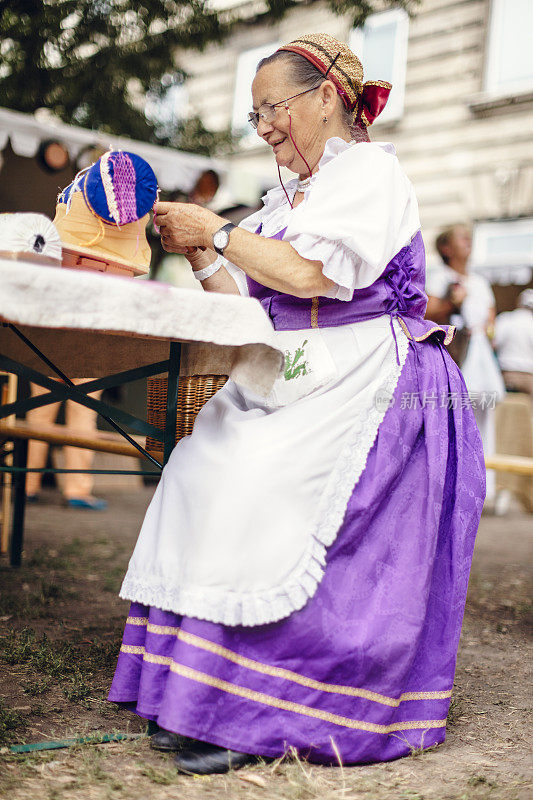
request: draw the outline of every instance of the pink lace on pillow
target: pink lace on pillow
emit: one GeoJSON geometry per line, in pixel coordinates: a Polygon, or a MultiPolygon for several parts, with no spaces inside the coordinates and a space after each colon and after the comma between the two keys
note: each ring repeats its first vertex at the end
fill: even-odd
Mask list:
{"type": "Polygon", "coordinates": [[[132,161],[126,153],[120,152],[113,159],[114,174],[113,177],[113,184],[117,201],[119,216],[119,224],[126,224],[138,219],[136,199],[136,173],[132,161]]]}
{"type": "Polygon", "coordinates": [[[110,214],[117,225],[126,224],[138,219],[136,203],[136,174],[132,161],[126,153],[120,151],[116,153],[105,153],[100,160],[100,172],[110,214]],[[109,166],[111,162],[113,169],[113,178],[111,175],[109,166]]]}

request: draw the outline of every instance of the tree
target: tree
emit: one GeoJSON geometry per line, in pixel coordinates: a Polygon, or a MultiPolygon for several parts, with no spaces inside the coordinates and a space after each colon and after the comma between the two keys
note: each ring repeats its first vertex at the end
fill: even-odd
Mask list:
{"type": "MultiPolygon", "coordinates": [[[[238,9],[216,13],[208,0],[38,0],[0,0],[0,106],[32,114],[38,107],[46,107],[63,121],[144,140],[159,142],[157,122],[146,117],[144,111],[146,96],[161,97],[186,78],[186,64],[178,58],[180,51],[203,48],[228,36],[237,23],[249,24],[259,20],[278,20],[290,9],[298,5],[311,4],[317,0],[265,0],[264,10],[253,19],[240,20],[238,9]]],[[[335,13],[351,15],[355,24],[361,24],[368,14],[384,6],[380,0],[326,0],[335,13]]],[[[190,124],[177,123],[174,131],[164,130],[163,140],[179,144],[181,130],[185,141],[190,139],[190,124]]],[[[219,136],[203,129],[205,150],[227,140],[227,134],[219,136]]],[[[388,4],[411,9],[420,0],[389,0],[388,4]]]]}

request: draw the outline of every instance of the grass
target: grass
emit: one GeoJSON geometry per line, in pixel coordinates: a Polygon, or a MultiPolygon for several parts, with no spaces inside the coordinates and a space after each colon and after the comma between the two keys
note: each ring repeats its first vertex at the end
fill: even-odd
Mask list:
{"type": "Polygon", "coordinates": [[[18,712],[6,708],[0,699],[0,747],[8,743],[12,737],[13,732],[25,726],[25,724],[23,715],[18,712]]]}
{"type": "Polygon", "coordinates": [[[23,681],[22,686],[24,693],[32,697],[39,696],[46,693],[55,683],[51,677],[44,676],[38,682],[32,681],[23,681]]]}
{"type": "Polygon", "coordinates": [[[282,758],[272,763],[219,776],[193,778],[177,775],[168,757],[152,752],[145,739],[127,740],[119,745],[78,745],[67,750],[18,756],[6,755],[4,762],[8,769],[0,780],[0,793],[11,783],[13,800],[35,795],[30,793],[38,780],[41,787],[40,796],[44,799],[53,796],[58,800],[176,800],[217,800],[224,797],[233,800],[487,800],[523,800],[526,783],[517,776],[501,787],[486,773],[469,769],[449,783],[452,773],[438,766],[439,762],[421,761],[415,772],[410,758],[399,762],[343,769],[315,766],[298,757],[282,758]],[[15,774],[24,781],[26,795],[14,792],[19,786],[14,779],[15,774]],[[432,787],[426,785],[426,778],[432,778],[432,787]]]}
{"type": "Polygon", "coordinates": [[[86,554],[86,548],[81,540],[76,537],[72,541],[62,543],[58,549],[51,548],[44,546],[39,546],[35,548],[25,562],[25,566],[30,570],[40,569],[49,570],[56,572],[62,572],[71,570],[86,554]]]}
{"type": "Polygon", "coordinates": [[[448,730],[458,725],[460,718],[464,716],[465,712],[464,704],[460,697],[454,694],[451,699],[447,719],[447,724],[448,730]]]}
{"type": "Polygon", "coordinates": [[[478,774],[471,777],[468,781],[468,785],[474,787],[480,786],[485,787],[491,789],[496,788],[496,784],[481,774],[478,774]]]}
{"type": "MultiPolygon", "coordinates": [[[[61,541],[55,546],[37,546],[28,553],[20,570],[0,569],[2,588],[0,595],[0,658],[5,678],[10,680],[15,696],[12,705],[29,703],[32,718],[47,717],[48,723],[37,723],[37,728],[28,728],[30,738],[46,738],[50,725],[60,724],[67,712],[75,720],[88,714],[108,720],[113,714],[105,700],[116,662],[123,626],[123,619],[106,618],[104,627],[91,616],[80,621],[80,610],[84,605],[83,595],[89,594],[84,580],[90,575],[97,576],[101,586],[103,582],[119,582],[124,567],[117,553],[122,547],[121,542],[116,545],[103,538],[89,549],[85,541],[77,538],[71,541],[61,541]]],[[[0,742],[4,744],[19,742],[24,718],[15,711],[10,712],[3,709],[0,713],[0,742]]],[[[93,577],[89,593],[98,591],[93,577]]]]}
{"type": "Polygon", "coordinates": [[[502,580],[496,582],[486,579],[478,574],[471,576],[469,584],[469,596],[467,606],[467,613],[475,613],[477,620],[481,619],[493,625],[497,633],[506,634],[516,628],[522,628],[525,633],[531,630],[533,623],[533,602],[529,595],[529,583],[527,573],[522,569],[516,567],[512,574],[502,576],[502,580]]]}
{"type": "Polygon", "coordinates": [[[0,616],[9,619],[15,616],[26,620],[44,618],[50,616],[50,606],[49,602],[44,600],[41,591],[27,592],[21,597],[7,592],[3,592],[0,598],[0,616]]]}
{"type": "Polygon", "coordinates": [[[34,548],[25,558],[22,568],[16,571],[0,569],[0,579],[2,583],[2,591],[0,595],[0,619],[0,623],[15,617],[24,621],[47,619],[57,617],[58,608],[75,602],[79,595],[80,586],[89,578],[93,582],[98,579],[99,589],[116,597],[123,578],[126,558],[126,549],[122,543],[114,543],[102,538],[93,543],[89,550],[85,541],[75,537],[71,542],[61,542],[56,549],[42,545],[34,548]]]}
{"type": "Polygon", "coordinates": [[[25,628],[21,630],[9,630],[0,640],[0,658],[9,665],[24,665],[39,675],[33,681],[26,681],[24,688],[27,693],[34,696],[46,692],[54,683],[62,685],[63,694],[69,701],[78,703],[87,701],[91,696],[104,690],[108,684],[108,677],[115,664],[119,645],[118,637],[112,641],[103,642],[85,641],[79,643],[64,641],[52,641],[43,633],[39,638],[31,628],[25,628]]]}
{"type": "Polygon", "coordinates": [[[157,769],[148,763],[141,768],[141,774],[149,779],[153,783],[160,785],[170,785],[176,783],[178,778],[177,770],[172,768],[157,769]]]}
{"type": "Polygon", "coordinates": [[[122,564],[118,564],[113,566],[109,566],[106,570],[106,575],[103,581],[102,586],[103,590],[111,593],[114,595],[118,594],[124,575],[124,569],[122,564]]]}
{"type": "Polygon", "coordinates": [[[0,796],[16,800],[238,800],[524,800],[527,795],[525,709],[527,705],[523,635],[528,607],[525,578],[511,560],[509,567],[479,571],[471,583],[471,597],[465,622],[457,685],[450,705],[448,742],[443,747],[421,751],[413,749],[410,757],[384,764],[330,768],[308,763],[302,758],[288,758],[224,775],[194,779],[176,774],[171,757],[153,752],[145,738],[100,745],[99,732],[140,732],[141,721],[105,701],[122,633],[124,606],[113,597],[124,572],[138,520],[125,524],[123,508],[116,524],[106,527],[106,536],[88,515],[74,528],[78,538],[70,542],[71,529],[61,529],[60,515],[43,506],[43,514],[33,523],[39,542],[28,531],[26,559],[18,572],[0,568],[0,618],[7,630],[0,632],[0,666],[4,703],[0,705],[0,796]],[[86,736],[91,742],[59,750],[14,754],[3,747],[13,742],[71,738],[86,736]],[[495,629],[499,621],[510,629],[505,637],[495,629]]]}
{"type": "Polygon", "coordinates": [[[55,616],[54,612],[57,605],[73,599],[77,595],[74,587],[79,571],[83,567],[79,557],[81,542],[76,540],[72,543],[65,543],[57,550],[43,546],[35,548],[25,560],[21,569],[15,571],[7,569],[1,571],[2,591],[0,598],[0,617],[9,618],[13,617],[26,620],[51,618],[55,616]]]}

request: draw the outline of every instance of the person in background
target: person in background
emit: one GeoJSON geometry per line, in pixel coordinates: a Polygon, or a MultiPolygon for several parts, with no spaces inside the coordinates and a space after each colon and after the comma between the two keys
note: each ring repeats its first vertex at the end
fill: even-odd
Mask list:
{"type": "Polygon", "coordinates": [[[189,195],[185,202],[190,202],[205,207],[209,205],[218,191],[220,184],[220,180],[217,172],[211,169],[201,173],[189,195]]]}
{"type": "MultiPolygon", "coordinates": [[[[533,289],[529,288],[523,291],[518,298],[518,306],[514,311],[501,313],[496,317],[493,343],[501,368],[507,391],[511,393],[507,402],[501,407],[498,419],[498,452],[506,454],[532,458],[533,452],[533,289]]],[[[496,502],[495,513],[503,515],[510,508],[513,496],[518,500],[526,511],[533,514],[533,477],[501,473],[498,477],[499,489],[496,502]]]]}
{"type": "MultiPolygon", "coordinates": [[[[442,260],[443,264],[427,273],[426,288],[428,299],[426,318],[441,324],[453,324],[458,330],[458,346],[452,355],[461,368],[482,438],[485,456],[495,453],[495,404],[503,398],[505,389],[502,377],[489,340],[494,331],[495,311],[495,299],[490,284],[483,276],[469,271],[469,263],[472,246],[471,231],[467,225],[457,224],[442,231],[436,239],[436,248],[442,260]]],[[[496,485],[494,472],[488,471],[486,500],[491,504],[495,502],[496,485]]]]}
{"type": "Polygon", "coordinates": [[[493,343],[498,359],[507,391],[527,393],[533,400],[533,289],[528,288],[519,295],[518,306],[514,311],[501,313],[496,317],[495,326],[495,334],[493,343]]]}
{"type": "MultiPolygon", "coordinates": [[[[93,496],[94,479],[92,475],[80,473],[67,473],[63,475],[62,493],[67,505],[73,508],[103,511],[108,505],[105,501],[93,496]]],[[[71,401],[67,401],[65,408],[65,423],[69,429],[88,435],[96,431],[96,411],[71,401]]],[[[66,469],[75,469],[88,470],[92,467],[94,452],[87,449],[65,446],[63,449],[66,469]]],[[[52,403],[29,411],[26,418],[28,423],[41,426],[54,424],[61,403],[52,403]]],[[[48,452],[48,443],[34,440],[30,440],[28,448],[28,457],[27,464],[29,468],[40,469],[45,468],[48,452]]],[[[31,502],[38,501],[41,488],[42,474],[37,472],[28,472],[26,480],[26,497],[31,502]]],[[[47,390],[34,384],[30,384],[32,397],[44,394],[47,390]]],[[[101,390],[90,395],[96,399],[100,398],[101,390]]],[[[90,379],[78,379],[73,382],[79,384],[90,379]]]]}

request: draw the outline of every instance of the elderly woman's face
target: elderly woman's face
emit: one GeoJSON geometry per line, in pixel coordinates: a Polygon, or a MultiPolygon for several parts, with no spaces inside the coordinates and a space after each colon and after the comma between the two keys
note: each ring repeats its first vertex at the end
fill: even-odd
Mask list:
{"type": "MultiPolygon", "coordinates": [[[[289,112],[283,105],[276,106],[275,118],[269,123],[260,118],[257,130],[258,134],[271,146],[278,165],[286,167],[298,174],[307,174],[307,167],[294,146],[289,135],[289,126],[292,121],[291,130],[292,136],[306,159],[311,160],[316,153],[320,158],[324,143],[324,134],[322,120],[320,90],[307,93],[288,101],[289,112]]],[[[273,105],[303,91],[304,87],[295,84],[291,78],[290,67],[281,60],[261,68],[256,75],[252,85],[253,108],[255,112],[264,104],[273,105]]]]}

